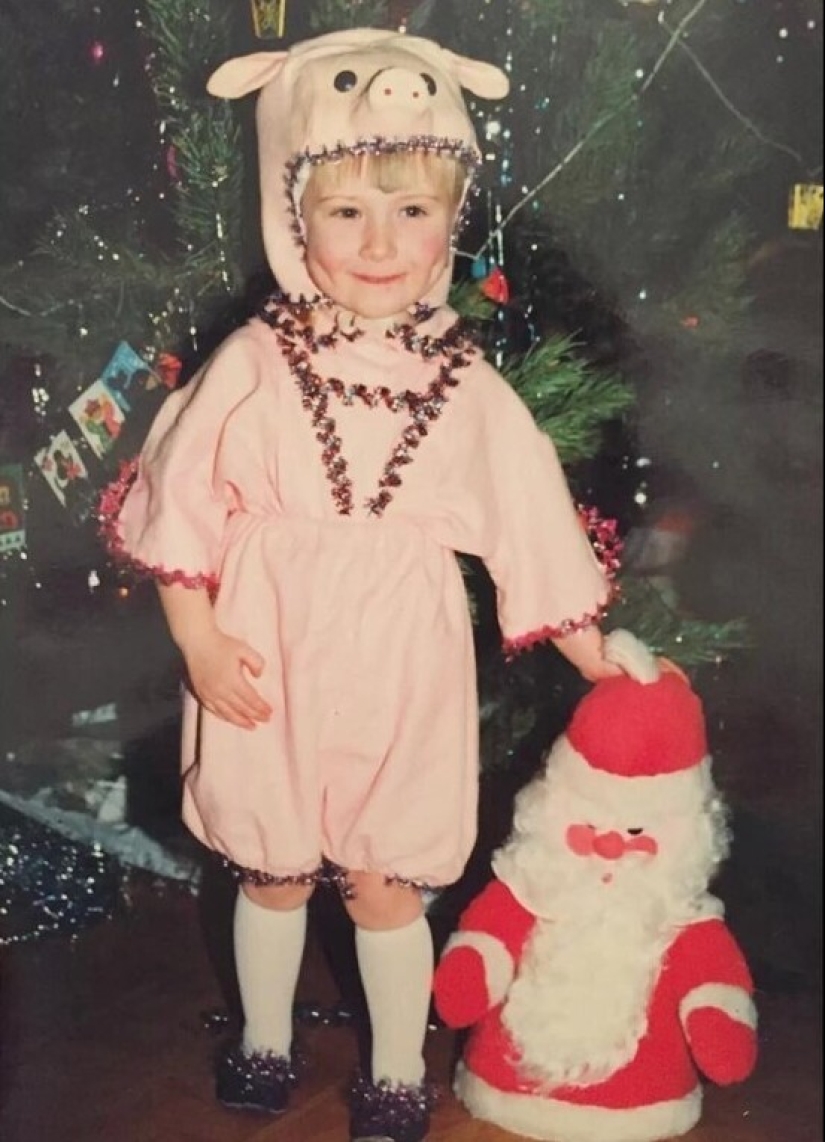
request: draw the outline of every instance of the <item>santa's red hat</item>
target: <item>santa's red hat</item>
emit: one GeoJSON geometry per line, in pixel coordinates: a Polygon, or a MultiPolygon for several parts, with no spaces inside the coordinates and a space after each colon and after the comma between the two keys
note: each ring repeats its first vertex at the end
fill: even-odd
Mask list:
{"type": "Polygon", "coordinates": [[[660,670],[647,649],[624,630],[607,637],[606,654],[629,673],[599,682],[579,705],[567,730],[567,737],[574,749],[594,768],[619,777],[652,777],[686,770],[700,763],[707,755],[707,739],[702,705],[686,681],[677,672],[660,670]]]}
{"type": "Polygon", "coordinates": [[[639,793],[674,802],[696,784],[700,770],[707,770],[708,745],[702,704],[685,679],[676,670],[663,670],[649,650],[627,631],[615,631],[606,639],[605,656],[623,668],[625,674],[598,682],[578,706],[564,736],[564,746],[549,759],[586,795],[599,794],[610,788],[611,800],[625,789],[627,793],[639,793]]]}

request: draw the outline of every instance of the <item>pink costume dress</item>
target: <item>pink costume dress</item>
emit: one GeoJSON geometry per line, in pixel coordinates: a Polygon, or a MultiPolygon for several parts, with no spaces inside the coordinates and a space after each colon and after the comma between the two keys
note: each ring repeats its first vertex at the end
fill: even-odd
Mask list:
{"type": "MultiPolygon", "coordinates": [[[[475,839],[477,774],[477,704],[472,629],[457,551],[480,556],[496,582],[502,634],[510,642],[593,617],[608,599],[608,586],[569,495],[554,449],[506,381],[466,341],[429,358],[396,337],[370,335],[309,354],[314,374],[365,387],[370,404],[375,389],[424,394],[437,385],[421,436],[407,401],[393,407],[389,393],[374,408],[353,392],[320,392],[334,425],[313,426],[313,395],[284,358],[297,327],[288,309],[275,307],[267,322],[258,318],[228,338],[193,382],[168,398],[145,445],[136,479],[116,521],[115,548],[162,579],[213,587],[220,629],[253,645],[267,661],[257,687],[276,712],[270,722],[248,732],[212,716],[187,693],[183,750],[184,820],[197,837],[242,870],[278,881],[314,875],[323,856],[346,869],[377,871],[399,880],[443,886],[459,877],[475,839]],[[418,440],[390,480],[384,501],[375,502],[386,466],[405,431],[418,440]],[[351,495],[336,470],[335,439],[340,439],[351,495]],[[446,352],[451,383],[439,387],[446,352]]],[[[456,317],[445,307],[415,332],[442,335],[456,317]]]]}
{"type": "Polygon", "coordinates": [[[270,722],[247,732],[220,720],[186,697],[183,754],[185,820],[193,833],[248,877],[267,883],[315,878],[322,857],[345,869],[376,871],[396,880],[439,886],[458,878],[473,844],[476,824],[477,708],[472,630],[456,551],[481,556],[496,582],[504,638],[529,642],[594,622],[610,591],[574,508],[553,448],[516,395],[464,336],[447,306],[452,260],[407,325],[389,334],[343,332],[306,271],[300,203],[311,165],[346,156],[408,150],[456,158],[470,170],[481,157],[460,87],[484,98],[502,98],[509,83],[503,72],[413,36],[358,28],[321,37],[283,52],[259,53],[229,61],[210,78],[211,93],[232,99],[260,89],[257,112],[264,245],[284,298],[225,342],[190,385],[168,397],[146,442],[135,482],[122,504],[113,492],[108,535],[115,550],[164,580],[211,588],[219,627],[254,646],[267,662],[257,686],[276,712],[270,722]]]}

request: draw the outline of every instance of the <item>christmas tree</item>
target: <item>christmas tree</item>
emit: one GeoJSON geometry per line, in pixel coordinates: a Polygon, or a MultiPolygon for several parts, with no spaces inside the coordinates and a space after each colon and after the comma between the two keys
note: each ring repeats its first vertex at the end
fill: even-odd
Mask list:
{"type": "MultiPolygon", "coordinates": [[[[784,227],[788,186],[821,183],[819,106],[808,121],[797,110],[811,104],[810,78],[821,54],[821,21],[811,4],[706,4],[677,0],[576,5],[563,0],[484,0],[467,21],[465,7],[452,0],[435,0],[410,12],[409,24],[458,51],[489,57],[512,74],[512,93],[501,109],[477,108],[478,128],[487,152],[479,227],[464,243],[472,276],[504,272],[513,294],[504,322],[504,346],[511,345],[513,328],[534,345],[550,333],[574,337],[577,360],[615,371],[631,383],[640,411],[628,410],[620,423],[603,421],[598,446],[567,452],[564,416],[551,417],[547,429],[560,444],[584,499],[594,501],[630,531],[629,563],[647,574],[623,576],[623,598],[607,621],[626,625],[684,664],[711,661],[745,633],[741,628],[690,621],[669,577],[655,572],[687,543],[693,503],[699,498],[721,514],[740,497],[754,458],[730,443],[748,425],[736,383],[753,333],[747,264],[764,236],[784,227]],[[674,488],[680,495],[670,507],[665,498],[674,488]],[[753,74],[763,77],[755,94],[753,74]]],[[[536,656],[527,668],[527,708],[536,709],[547,679],[536,656]]],[[[511,736],[506,717],[499,739],[511,736]]],[[[507,684],[498,676],[494,693],[507,684]]]]}
{"type": "Polygon", "coordinates": [[[83,202],[121,202],[132,184],[145,186],[147,173],[142,158],[154,127],[148,118],[126,117],[127,103],[142,88],[140,59],[129,48],[128,21],[119,5],[92,5],[86,0],[45,0],[35,7],[20,0],[8,0],[0,11],[0,30],[7,53],[7,65],[0,76],[0,96],[5,113],[0,129],[0,150],[5,162],[0,185],[0,210],[4,219],[15,221],[0,233],[0,263],[28,253],[55,211],[76,209],[83,202]],[[60,90],[60,98],[49,97],[49,84],[60,90]]]}
{"type": "MultiPolygon", "coordinates": [[[[166,386],[186,380],[214,344],[249,313],[244,283],[255,291],[261,253],[245,236],[254,208],[254,151],[246,114],[204,95],[205,79],[216,64],[239,52],[284,45],[311,33],[358,25],[401,26],[507,67],[514,79],[512,99],[495,111],[478,109],[478,131],[489,160],[461,259],[454,304],[478,319],[488,350],[554,439],[583,500],[595,498],[628,529],[637,520],[649,490],[630,415],[637,398],[655,406],[657,379],[646,375],[635,344],[677,346],[686,377],[713,374],[695,363],[716,359],[724,349],[724,330],[747,306],[743,268],[756,218],[748,215],[746,187],[776,157],[738,117],[721,115],[719,93],[704,73],[728,74],[729,19],[749,26],[734,4],[708,15],[701,3],[576,5],[567,0],[484,0],[471,20],[449,0],[406,3],[269,0],[231,11],[217,0],[147,0],[129,26],[113,31],[120,55],[129,56],[127,101],[118,105],[121,72],[109,72],[110,114],[130,115],[151,96],[155,102],[150,160],[136,176],[131,158],[126,189],[87,180],[88,155],[76,154],[80,169],[33,248],[15,250],[0,269],[0,349],[3,371],[2,456],[25,467],[30,549],[10,545],[3,573],[6,597],[21,553],[27,568],[57,559],[49,545],[56,517],[77,538],[75,563],[85,572],[102,564],[92,528],[94,495],[135,447],[166,386]],[[92,388],[101,379],[116,398],[108,419],[94,419],[106,394],[92,388]],[[12,431],[22,401],[32,413],[26,434],[12,431]],[[702,156],[703,175],[686,195],[683,183],[702,156]],[[662,148],[678,127],[678,145],[662,148]]],[[[489,764],[501,762],[533,724],[555,676],[543,651],[505,669],[496,650],[489,588],[477,567],[467,566],[477,617],[489,764]]],[[[626,575],[611,622],[630,626],[655,647],[688,666],[717,661],[743,640],[741,624],[689,618],[649,582],[626,575]]],[[[92,30],[104,5],[54,2],[57,11],[92,30]]],[[[89,68],[107,67],[113,50],[102,33],[85,36],[89,68]]],[[[110,141],[101,122],[99,148],[105,155],[110,141]]],[[[20,193],[6,177],[4,194],[20,193]]],[[[684,400],[702,400],[692,387],[684,400]]]]}
{"type": "Polygon", "coordinates": [[[62,632],[72,620],[102,623],[104,610],[121,597],[114,573],[107,573],[93,518],[97,495],[125,457],[136,450],[165,391],[197,366],[209,346],[200,334],[211,327],[219,340],[219,319],[242,289],[239,240],[242,156],[238,127],[226,106],[203,97],[205,77],[231,50],[232,22],[224,5],[148,4],[134,12],[80,0],[51,0],[46,13],[18,3],[3,9],[2,28],[21,48],[18,73],[6,68],[7,126],[18,147],[31,148],[30,166],[5,165],[1,184],[5,204],[30,203],[8,241],[0,274],[0,481],[15,509],[0,534],[0,614],[3,664],[0,703],[4,732],[10,734],[22,706],[13,690],[20,682],[15,656],[25,629],[40,622],[62,632]],[[59,41],[45,38],[50,22],[68,34],[59,41]],[[66,165],[57,178],[54,164],[66,165]]]}

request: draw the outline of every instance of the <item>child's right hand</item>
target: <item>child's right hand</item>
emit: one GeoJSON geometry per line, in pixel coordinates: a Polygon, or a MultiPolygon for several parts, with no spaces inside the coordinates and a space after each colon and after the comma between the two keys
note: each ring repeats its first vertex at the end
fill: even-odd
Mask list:
{"type": "Polygon", "coordinates": [[[266,661],[248,644],[214,628],[182,648],[188,671],[191,686],[197,698],[210,713],[240,728],[251,730],[270,720],[274,711],[247,679],[246,671],[256,678],[261,677],[266,661]]]}

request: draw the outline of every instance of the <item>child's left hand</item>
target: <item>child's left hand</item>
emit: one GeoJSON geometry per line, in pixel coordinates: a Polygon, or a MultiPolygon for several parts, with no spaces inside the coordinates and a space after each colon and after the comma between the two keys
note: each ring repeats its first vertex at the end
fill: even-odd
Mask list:
{"type": "Polygon", "coordinates": [[[606,659],[604,651],[604,637],[599,629],[594,626],[553,641],[554,645],[579,671],[588,682],[595,682],[612,677],[620,676],[623,672],[622,668],[606,659]]]}

